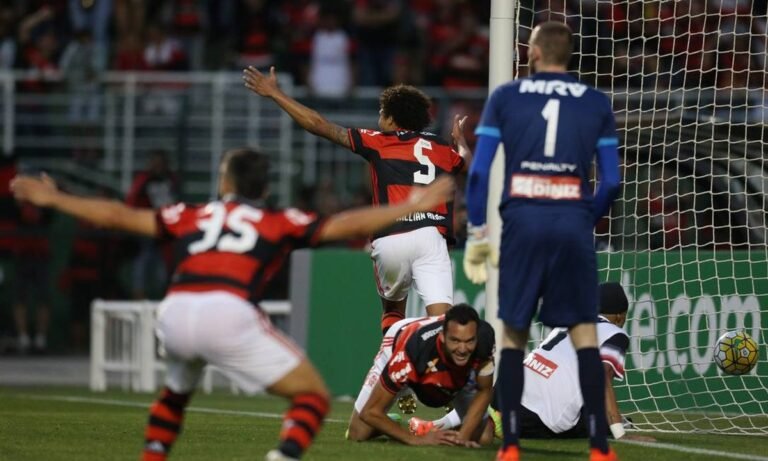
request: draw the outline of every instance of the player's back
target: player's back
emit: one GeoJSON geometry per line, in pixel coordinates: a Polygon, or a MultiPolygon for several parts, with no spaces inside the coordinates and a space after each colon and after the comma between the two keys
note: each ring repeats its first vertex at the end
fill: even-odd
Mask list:
{"type": "MultiPolygon", "coordinates": [[[[542,343],[524,359],[525,385],[522,402],[525,407],[535,412],[546,425],[555,432],[561,432],[570,429],[578,420],[583,404],[580,388],[578,370],[578,358],[566,328],[555,328],[542,343]]],[[[602,318],[597,322],[597,337],[602,361],[611,364],[619,378],[623,378],[623,363],[625,350],[617,351],[614,343],[624,343],[627,339],[626,331],[602,318]]]]}
{"type": "MultiPolygon", "coordinates": [[[[456,174],[464,169],[464,162],[461,156],[446,142],[436,135],[428,132],[404,131],[383,132],[363,129],[349,129],[352,144],[352,151],[362,156],[370,165],[373,199],[374,204],[396,204],[407,200],[412,188],[429,184],[442,174],[456,174]]],[[[437,226],[443,235],[450,237],[452,233],[452,203],[447,203],[439,206],[431,212],[414,213],[400,219],[395,225],[378,233],[375,237],[408,231],[429,226],[437,226]]]]}
{"type": "Polygon", "coordinates": [[[159,221],[163,237],[173,240],[175,268],[168,292],[226,291],[255,303],[261,299],[266,285],[278,270],[292,249],[316,244],[321,223],[315,216],[306,214],[294,209],[280,210],[266,209],[246,200],[230,199],[200,205],[178,204],[163,208],[159,213],[159,221]]]}
{"type": "Polygon", "coordinates": [[[537,73],[532,76],[511,82],[498,88],[491,97],[490,108],[484,115],[484,123],[498,127],[505,150],[505,188],[502,200],[502,208],[512,205],[565,205],[591,209],[592,195],[589,179],[593,157],[600,142],[615,142],[615,124],[609,98],[601,92],[564,73],[537,73]]]}

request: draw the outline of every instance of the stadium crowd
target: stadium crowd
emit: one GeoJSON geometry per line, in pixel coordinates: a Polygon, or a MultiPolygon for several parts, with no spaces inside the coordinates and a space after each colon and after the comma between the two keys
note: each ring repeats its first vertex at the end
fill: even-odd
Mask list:
{"type": "MultiPolygon", "coordinates": [[[[44,75],[64,74],[71,85],[81,85],[103,70],[239,70],[249,65],[262,69],[273,65],[292,74],[298,84],[306,84],[318,95],[341,96],[356,86],[385,86],[395,82],[451,88],[484,88],[487,84],[490,0],[217,0],[1,0],[0,5],[0,69],[32,70],[44,75]]],[[[766,1],[723,0],[695,1],[672,1],[520,0],[520,23],[532,25],[549,19],[567,22],[579,37],[578,66],[582,79],[605,87],[738,87],[763,88],[765,63],[766,1]]],[[[31,90],[46,91],[47,85],[35,79],[28,83],[31,90]]],[[[521,29],[520,43],[526,43],[530,27],[521,29]]],[[[526,49],[522,44],[518,53],[524,64],[526,49]]]]}

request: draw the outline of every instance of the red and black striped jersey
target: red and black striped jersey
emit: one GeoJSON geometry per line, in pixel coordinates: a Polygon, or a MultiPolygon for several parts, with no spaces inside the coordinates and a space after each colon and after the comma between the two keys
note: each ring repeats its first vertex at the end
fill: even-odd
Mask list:
{"type": "Polygon", "coordinates": [[[394,394],[406,386],[412,389],[422,403],[431,407],[439,407],[448,404],[462,388],[472,379],[478,375],[485,376],[494,374],[493,366],[495,341],[494,330],[486,321],[481,320],[477,332],[477,345],[472,357],[465,366],[457,366],[448,359],[444,350],[444,344],[439,335],[443,328],[444,316],[416,319],[411,323],[406,323],[394,338],[391,357],[381,374],[380,381],[383,387],[394,394]]]}
{"type": "Polygon", "coordinates": [[[292,249],[317,245],[323,222],[313,215],[294,209],[278,210],[264,209],[244,199],[233,198],[196,205],[180,203],[162,208],[157,213],[160,237],[173,240],[173,259],[175,268],[168,292],[179,292],[228,291],[257,305],[262,298],[266,285],[278,270],[292,249]]]}
{"type": "MultiPolygon", "coordinates": [[[[464,159],[448,144],[432,133],[408,131],[382,132],[363,129],[348,129],[352,150],[370,163],[374,205],[396,204],[407,199],[412,187],[430,184],[437,177],[442,174],[457,174],[464,169],[464,159]]],[[[416,212],[402,218],[395,224],[376,234],[374,238],[405,232],[424,227],[435,226],[447,239],[452,239],[453,207],[452,202],[447,202],[428,212],[416,212]]]]}

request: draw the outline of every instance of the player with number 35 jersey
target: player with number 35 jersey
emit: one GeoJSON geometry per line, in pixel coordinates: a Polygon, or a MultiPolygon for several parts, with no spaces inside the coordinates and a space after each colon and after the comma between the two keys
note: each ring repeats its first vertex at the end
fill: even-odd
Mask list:
{"type": "Polygon", "coordinates": [[[40,206],[51,207],[95,224],[174,241],[176,268],[169,290],[158,309],[157,334],[166,353],[166,382],[161,397],[151,406],[142,461],[165,461],[180,432],[186,407],[207,363],[216,366],[248,394],[263,390],[290,399],[292,407],[286,412],[278,448],[267,453],[266,461],[294,460],[300,458],[312,442],[329,409],[328,392],[319,374],[293,342],[272,326],[266,314],[257,308],[266,285],[293,248],[317,245],[321,242],[364,236],[393,224],[397,218],[411,213],[428,211],[452,196],[452,180],[443,177],[427,187],[412,191],[408,198],[397,205],[348,211],[322,220],[295,210],[272,210],[262,205],[268,186],[268,157],[249,148],[231,150],[224,155],[219,176],[220,199],[202,205],[176,204],[159,210],[132,208],[120,202],[74,196],[57,190],[50,178],[16,177],[10,186],[16,198],[40,206]]]}
{"type": "MultiPolygon", "coordinates": [[[[267,76],[251,67],[244,70],[245,85],[255,93],[272,99],[304,129],[353,151],[370,163],[374,205],[393,204],[401,202],[413,187],[429,184],[442,174],[456,174],[465,172],[472,158],[463,135],[464,118],[455,117],[451,134],[458,150],[434,135],[425,131],[430,122],[430,100],[425,94],[412,86],[400,85],[385,89],[380,96],[379,131],[363,129],[348,129],[330,122],[317,112],[301,104],[283,92],[278,85],[273,67],[267,76]]],[[[371,245],[377,289],[382,301],[382,332],[404,317],[407,296],[412,284],[425,305],[428,315],[435,316],[443,313],[453,304],[453,273],[446,240],[452,240],[453,211],[450,203],[446,203],[426,212],[415,213],[401,218],[396,224],[374,235],[371,245]]]]}

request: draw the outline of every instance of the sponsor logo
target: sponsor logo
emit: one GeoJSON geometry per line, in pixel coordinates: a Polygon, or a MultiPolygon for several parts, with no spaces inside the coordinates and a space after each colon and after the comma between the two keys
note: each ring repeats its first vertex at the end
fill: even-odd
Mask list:
{"type": "Polygon", "coordinates": [[[390,378],[393,382],[398,383],[405,382],[408,374],[412,369],[411,363],[406,363],[402,369],[395,371],[390,372],[390,378]]]}
{"type": "Polygon", "coordinates": [[[562,173],[567,172],[574,173],[578,166],[574,164],[564,163],[536,162],[532,161],[521,161],[521,169],[532,171],[541,171],[562,173]]]}
{"type": "Polygon", "coordinates": [[[551,176],[529,175],[513,174],[512,177],[510,191],[510,196],[538,199],[567,200],[577,200],[581,199],[581,183],[579,177],[565,176],[551,176]]]}
{"type": "Polygon", "coordinates": [[[521,81],[519,88],[519,93],[535,93],[539,94],[550,95],[554,93],[563,96],[570,96],[578,98],[582,96],[587,91],[587,86],[581,83],[567,82],[556,80],[532,80],[526,79],[521,81]]]}
{"type": "Polygon", "coordinates": [[[442,325],[441,325],[436,328],[432,330],[426,332],[421,335],[421,340],[426,341],[436,335],[441,331],[442,331],[442,325]]]}
{"type": "Polygon", "coordinates": [[[542,356],[536,353],[531,353],[524,361],[524,366],[547,379],[549,379],[558,367],[558,365],[542,356]]]}

